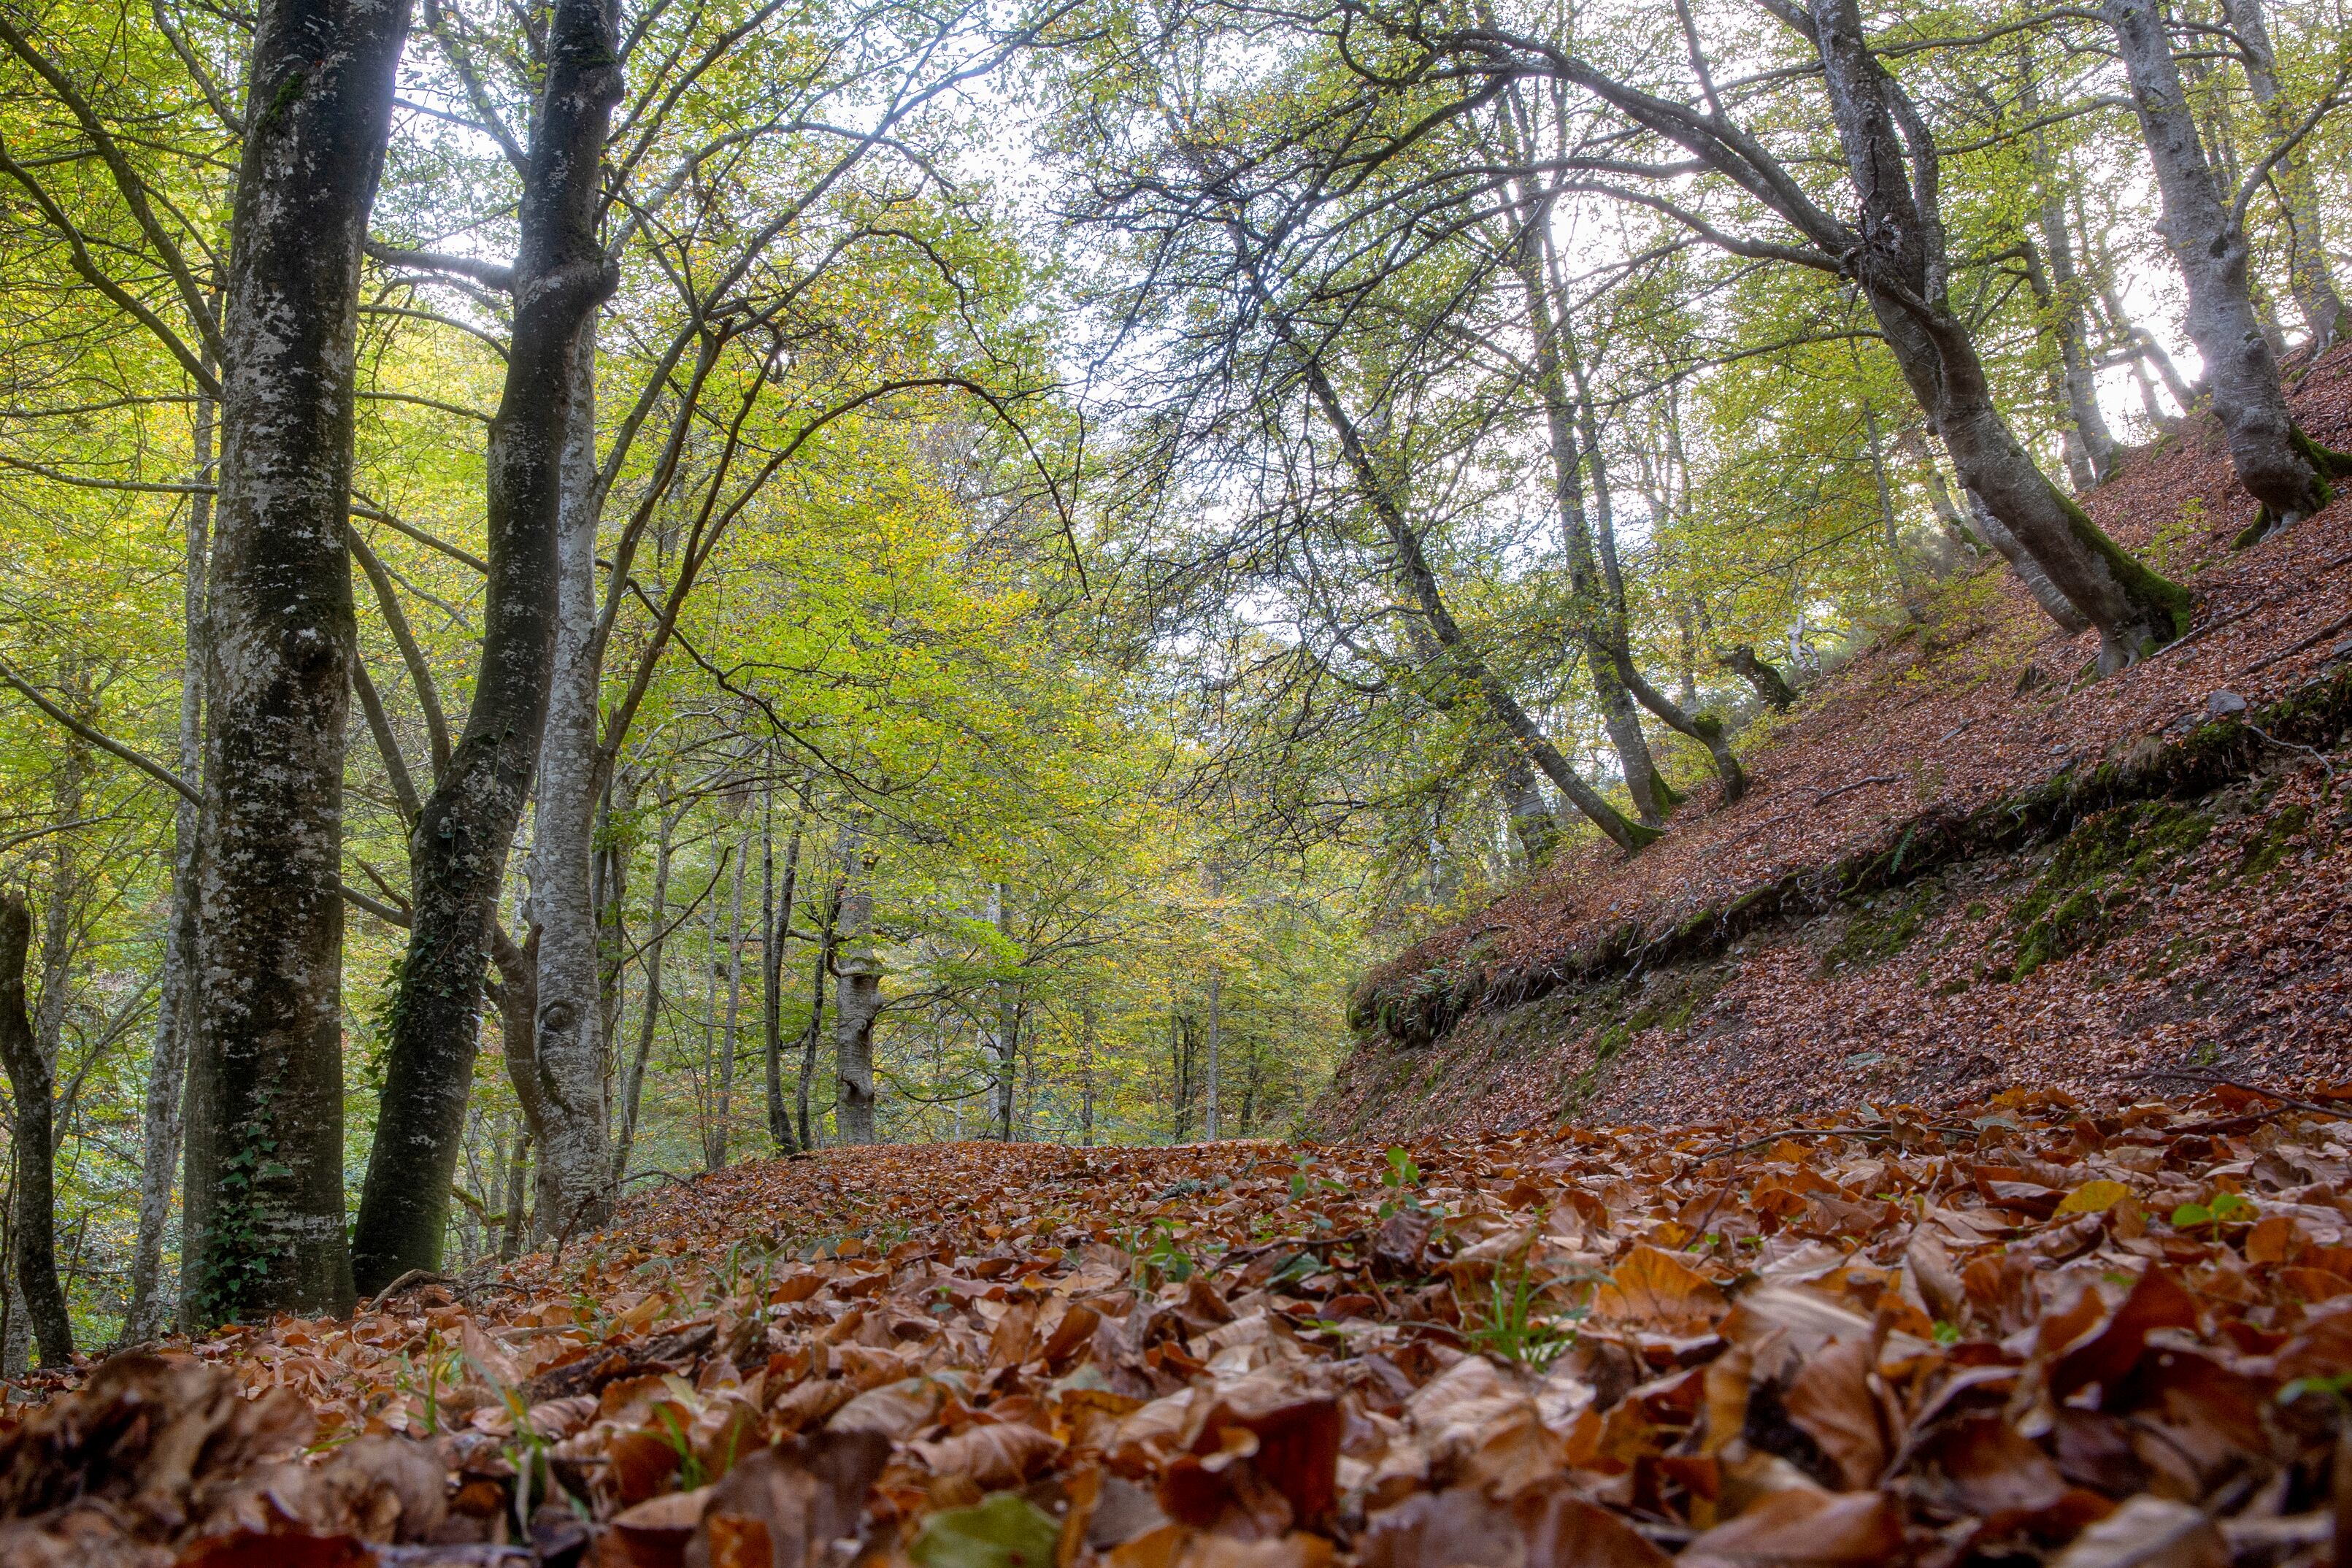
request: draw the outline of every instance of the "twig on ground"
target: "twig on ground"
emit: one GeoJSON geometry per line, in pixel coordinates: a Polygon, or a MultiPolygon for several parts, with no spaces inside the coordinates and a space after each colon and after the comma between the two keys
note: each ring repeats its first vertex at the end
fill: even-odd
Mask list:
{"type": "Polygon", "coordinates": [[[2333,1115],[2343,1114],[2347,1107],[2330,1106],[2288,1095],[2205,1068],[2188,1068],[2150,1069],[2120,1075],[2130,1080],[2175,1079],[2193,1081],[2231,1088],[2274,1100],[2284,1106],[2333,1115]]]}

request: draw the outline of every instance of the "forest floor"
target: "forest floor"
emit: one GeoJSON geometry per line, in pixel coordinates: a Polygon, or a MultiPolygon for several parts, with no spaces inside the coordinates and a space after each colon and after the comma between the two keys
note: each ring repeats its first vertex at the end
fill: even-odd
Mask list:
{"type": "Polygon", "coordinates": [[[345,1321],[275,1320],[52,1378],[0,1431],[0,1560],[13,1568],[319,1568],[506,1563],[634,1568],[1622,1568],[2058,1563],[2062,1568],[2317,1565],[2352,1556],[2352,1094],[2293,1103],[2222,1087],[2198,1102],[2085,1113],[2059,1094],[2012,1092],[1964,1113],[1434,1138],[1395,1148],[1242,1142],[1146,1151],[971,1144],[871,1148],[743,1164],[638,1198],[613,1231],[512,1266],[412,1285],[345,1321]]]}
{"type": "MultiPolygon", "coordinates": [[[[2197,584],[2195,639],[2116,679],[2081,679],[2088,645],[2055,636],[1990,574],[1937,625],[1888,639],[1840,670],[1754,751],[1755,792],[1728,808],[1696,801],[1634,866],[1584,855],[1373,978],[1358,1011],[1376,1031],[1324,1108],[1344,1142],[1102,1150],[971,1143],[847,1150],[742,1164],[638,1196],[612,1230],[510,1264],[409,1283],[350,1317],[232,1326],[19,1384],[0,1415],[0,1563],[9,1568],[352,1568],[501,1563],[637,1568],[1858,1568],[1880,1563],[2246,1568],[2352,1563],[2352,1099],[2349,798],[2333,788],[2352,710],[2352,506],[2233,555],[2226,463],[2210,443],[2174,440],[2098,493],[2099,521],[2197,584]]],[[[2306,383],[2302,415],[2320,438],[2352,447],[2352,354],[2306,383]]]]}
{"type": "MultiPolygon", "coordinates": [[[[2117,678],[2090,678],[2095,637],[2059,632],[2004,572],[1948,586],[1925,623],[1890,631],[1743,742],[1754,787],[1727,807],[1709,784],[1638,858],[1586,846],[1472,918],[1432,936],[1368,979],[1354,1010],[1363,1038],[1316,1115],[1327,1134],[1395,1135],[1420,1126],[1547,1127],[1560,1118],[1670,1122],[1878,1101],[1937,1106],[2011,1086],[2063,1088],[2092,1100],[2137,1097],[2149,1072],[2188,1068],[2288,1087],[2352,1078],[2352,500],[2246,551],[2229,547],[2252,514],[2215,430],[2205,423],[2131,456],[2087,503],[2101,526],[2194,589],[2191,636],[2117,678]]],[[[2352,349],[2322,362],[2294,394],[2299,418],[2319,440],[2352,447],[2352,349]]]]}

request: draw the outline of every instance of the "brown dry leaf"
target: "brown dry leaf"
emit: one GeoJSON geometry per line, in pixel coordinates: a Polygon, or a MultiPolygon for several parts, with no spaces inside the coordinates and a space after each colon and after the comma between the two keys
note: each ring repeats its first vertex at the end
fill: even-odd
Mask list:
{"type": "Polygon", "coordinates": [[[2050,1370],[2049,1380],[2052,1394],[2062,1401],[2094,1383],[2110,1390],[2138,1363],[2149,1334],[2162,1328],[2197,1330],[2199,1320],[2195,1300],[2170,1273],[2157,1264],[2146,1268],[2124,1301],[2103,1326],[2066,1351],[2050,1370]]]}
{"type": "Polygon", "coordinates": [[[943,1402],[945,1391],[933,1378],[915,1377],[871,1389],[852,1398],[831,1416],[824,1428],[831,1433],[871,1432],[889,1441],[903,1441],[934,1419],[943,1402]]]}
{"type": "Polygon", "coordinates": [[[2108,1518],[2092,1525],[2057,1559],[2053,1568],[2228,1568],[2232,1558],[2220,1530],[2199,1510],[2185,1504],[2144,1495],[2131,1499],[2108,1518]]]}
{"type": "Polygon", "coordinates": [[[669,1493],[641,1502],[617,1514],[612,1521],[611,1542],[630,1568],[678,1568],[688,1542],[697,1528],[712,1489],[703,1488],[687,1492],[669,1493]]]}
{"type": "Polygon", "coordinates": [[[1663,1568],[1670,1561],[1664,1552],[1615,1515],[1559,1486],[1521,1499],[1516,1510],[1527,1543],[1526,1568],[1663,1568]]]}
{"type": "Polygon", "coordinates": [[[1600,1321],[1622,1323],[1671,1334],[1689,1334],[1707,1331],[1730,1308],[1717,1286],[1668,1254],[1644,1245],[1634,1248],[1593,1294],[1591,1315],[1600,1321]]]}
{"type": "Polygon", "coordinates": [[[1058,1438],[1021,1422],[976,1425],[938,1442],[914,1442],[909,1447],[934,1475],[964,1477],[986,1490],[1019,1486],[1052,1459],[1064,1447],[1058,1438]]]}
{"type": "Polygon", "coordinates": [[[1513,1515],[1474,1487],[1457,1487],[1442,1491],[1416,1493],[1396,1506],[1371,1515],[1358,1543],[1357,1553],[1361,1568],[1523,1568],[1527,1555],[1524,1535],[1513,1515]]]}
{"type": "Polygon", "coordinates": [[[1696,1537],[1675,1560],[1679,1568],[1874,1568],[1906,1561],[1905,1538],[1899,1513],[1883,1493],[1831,1494],[1811,1487],[1794,1487],[1771,1492],[1738,1517],[1696,1537]]]}
{"type": "Polygon", "coordinates": [[[173,1568],[375,1568],[379,1558],[360,1541],[349,1535],[315,1535],[306,1532],[263,1531],[247,1530],[223,1536],[207,1537],[194,1542],[173,1560],[173,1568]]]}
{"type": "Polygon", "coordinates": [[[1870,1384],[1872,1356],[1866,1342],[1838,1339],[1805,1361],[1782,1397],[1787,1415],[1810,1436],[1836,1468],[1844,1490],[1858,1491],[1875,1486],[1887,1460],[1887,1442],[1882,1428],[1879,1404],[1870,1384]]]}
{"type": "Polygon", "coordinates": [[[772,1568],[803,1568],[824,1560],[835,1541],[861,1534],[867,1492],[889,1458],[889,1443],[870,1431],[828,1432],[748,1456],[710,1489],[703,1518],[685,1549],[684,1568],[734,1568],[719,1558],[719,1550],[740,1552],[753,1535],[750,1521],[758,1521],[771,1546],[772,1568]],[[714,1530],[716,1517],[730,1521],[714,1530]]]}

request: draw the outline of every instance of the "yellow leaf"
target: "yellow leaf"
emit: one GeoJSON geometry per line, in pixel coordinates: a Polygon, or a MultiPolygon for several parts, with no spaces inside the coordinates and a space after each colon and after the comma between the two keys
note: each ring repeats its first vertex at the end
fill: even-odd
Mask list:
{"type": "Polygon", "coordinates": [[[2074,1190],[2059,1204],[2056,1212],[2060,1214],[2082,1214],[2103,1213],[2131,1194],[2129,1189],[2120,1183],[2110,1180],[2094,1180],[2074,1190]]]}

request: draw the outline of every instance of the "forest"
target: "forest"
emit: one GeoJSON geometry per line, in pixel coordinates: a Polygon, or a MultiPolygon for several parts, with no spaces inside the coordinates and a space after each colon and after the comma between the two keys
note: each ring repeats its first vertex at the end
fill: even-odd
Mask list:
{"type": "Polygon", "coordinates": [[[0,1059],[7,1077],[7,1370],[281,1313],[341,1314],[397,1285],[586,1238],[635,1197],[772,1154],[981,1140],[1092,1147],[1282,1137],[1303,1130],[1348,1046],[1347,994],[1366,970],[1574,852],[1638,858],[1676,823],[1738,800],[1794,691],[1864,647],[2021,585],[2053,626],[2096,643],[2068,683],[2117,680],[2192,630],[2183,539],[2214,530],[2246,550],[2314,525],[2352,460],[2298,425],[2289,397],[2343,333],[2352,26],[2337,0],[2100,0],[2091,6],[1751,0],[1470,5],[1419,0],[364,0],[0,1],[0,1059]],[[2237,484],[2226,516],[2159,517],[2126,545],[2091,519],[2084,499],[2193,420],[2210,420],[2237,484]]]}

